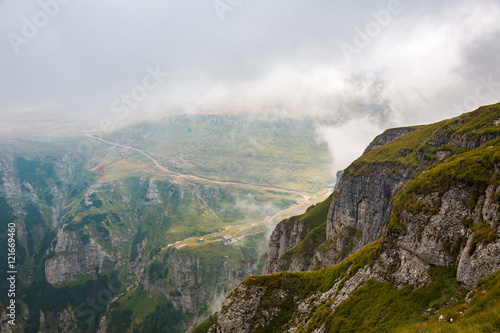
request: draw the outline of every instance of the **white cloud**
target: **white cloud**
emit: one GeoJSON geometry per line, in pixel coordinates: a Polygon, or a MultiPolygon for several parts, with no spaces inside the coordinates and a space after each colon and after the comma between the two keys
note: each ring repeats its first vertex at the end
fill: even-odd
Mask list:
{"type": "Polygon", "coordinates": [[[333,172],[337,172],[346,168],[357,158],[361,155],[372,140],[382,131],[381,127],[376,125],[372,118],[366,117],[350,120],[346,123],[335,127],[318,127],[317,131],[321,139],[327,142],[329,150],[333,158],[333,172]]]}
{"type": "MultiPolygon", "coordinates": [[[[177,112],[198,112],[208,107],[211,111],[223,110],[226,105],[242,107],[253,105],[246,110],[272,109],[272,105],[281,104],[283,110],[314,116],[321,115],[344,123],[350,117],[359,119],[366,115],[382,127],[430,122],[454,115],[448,110],[474,92],[480,78],[492,74],[500,79],[498,39],[500,35],[500,3],[495,0],[456,0],[404,2],[403,11],[394,18],[351,63],[347,64],[339,46],[341,42],[352,40],[355,28],[364,26],[373,19],[371,12],[387,8],[387,1],[365,1],[343,4],[333,1],[319,0],[312,4],[278,0],[272,3],[258,0],[239,6],[221,23],[209,1],[175,2],[127,1],[126,5],[108,0],[69,3],[18,55],[11,51],[7,38],[0,42],[0,98],[2,102],[0,116],[8,117],[24,109],[41,105],[59,105],[65,119],[99,122],[103,118],[112,118],[111,102],[141,82],[145,68],[159,66],[171,74],[162,86],[149,94],[147,99],[125,121],[177,112]]],[[[36,0],[24,2],[0,2],[1,35],[20,30],[23,16],[31,16],[39,7],[36,0]]],[[[485,105],[500,100],[500,90],[479,101],[485,105]]]]}

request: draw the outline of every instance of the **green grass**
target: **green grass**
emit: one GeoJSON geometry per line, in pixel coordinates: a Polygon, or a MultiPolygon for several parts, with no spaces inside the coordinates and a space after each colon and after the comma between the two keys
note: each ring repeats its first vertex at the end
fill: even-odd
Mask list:
{"type": "Polygon", "coordinates": [[[131,310],[133,314],[133,318],[138,322],[142,321],[149,313],[153,312],[157,304],[161,303],[163,301],[167,298],[162,294],[157,292],[153,293],[144,290],[142,286],[139,286],[132,289],[126,294],[119,299],[118,305],[114,305],[113,308],[119,311],[124,310],[131,310]]]}
{"type": "Polygon", "coordinates": [[[317,143],[314,121],[239,114],[240,115],[213,115],[173,116],[154,122],[145,122],[127,127],[110,135],[107,139],[142,149],[152,153],[169,169],[189,174],[193,174],[213,179],[239,181],[254,184],[279,186],[285,188],[315,192],[322,190],[333,178],[328,171],[332,161],[326,143],[317,143]],[[150,135],[145,137],[145,132],[150,135]]]}
{"type": "Polygon", "coordinates": [[[418,149],[424,146],[426,142],[432,135],[443,123],[438,123],[432,125],[415,127],[414,131],[408,134],[402,136],[391,142],[376,148],[363,155],[349,166],[344,175],[347,176],[355,176],[371,174],[379,164],[391,164],[395,172],[399,168],[418,167],[420,164],[417,154],[418,149]]]}
{"type": "Polygon", "coordinates": [[[304,298],[314,293],[321,292],[325,292],[333,287],[337,281],[345,281],[352,277],[358,270],[366,265],[372,265],[380,250],[380,242],[378,241],[364,247],[341,263],[336,265],[312,272],[283,272],[267,275],[252,277],[243,280],[242,284],[251,287],[251,286],[266,287],[266,291],[257,309],[257,316],[270,307],[277,307],[281,310],[278,316],[268,325],[254,332],[281,332],[282,325],[290,320],[296,308],[294,297],[304,298]],[[285,290],[288,296],[282,299],[274,297],[275,293],[280,290],[285,290]]]}
{"type": "Polygon", "coordinates": [[[183,322],[188,320],[192,316],[183,314],[182,311],[175,309],[170,301],[162,294],[158,292],[147,292],[141,285],[132,289],[112,305],[108,317],[108,331],[120,333],[131,332],[138,332],[142,333],[153,332],[183,332],[183,322]]]}
{"type": "Polygon", "coordinates": [[[484,194],[489,185],[499,186],[500,182],[500,176],[495,171],[495,167],[500,161],[500,139],[497,140],[491,141],[480,147],[454,156],[439,164],[435,165],[424,171],[416,175],[415,179],[407,183],[406,188],[400,191],[392,200],[393,210],[393,215],[388,227],[388,232],[399,233],[405,233],[405,230],[401,223],[400,215],[403,210],[411,212],[432,212],[438,207],[437,203],[433,208],[415,200],[414,195],[428,195],[432,193],[437,193],[441,196],[454,186],[467,186],[474,189],[471,206],[475,206],[475,203],[480,195],[484,194]],[[427,207],[420,207],[423,205],[427,207]]]}
{"type": "Polygon", "coordinates": [[[325,200],[315,205],[309,207],[304,214],[295,216],[289,218],[284,221],[285,225],[291,230],[293,226],[297,221],[301,221],[304,226],[301,234],[301,238],[305,238],[309,232],[325,223],[327,219],[330,206],[333,197],[333,193],[325,200]]]}
{"type": "Polygon", "coordinates": [[[327,292],[339,278],[348,278],[354,275],[358,270],[366,265],[373,264],[375,259],[378,255],[380,250],[380,241],[375,242],[367,245],[337,265],[327,267],[317,271],[307,272],[283,272],[247,278],[242,283],[248,286],[264,286],[270,289],[278,289],[282,288],[289,290],[298,295],[303,294],[308,294],[314,292],[327,292]]]}
{"type": "Polygon", "coordinates": [[[358,289],[350,298],[339,305],[334,312],[325,318],[324,308],[315,314],[319,319],[318,323],[314,321],[306,328],[306,332],[310,332],[321,324],[326,323],[329,332],[391,332],[404,325],[414,322],[418,323],[429,319],[430,314],[425,314],[426,309],[432,309],[433,312],[445,307],[452,297],[463,298],[466,293],[455,279],[456,271],[451,267],[448,268],[431,268],[429,272],[433,281],[428,285],[416,290],[410,285],[400,290],[390,283],[384,283],[371,280],[364,286],[358,289]]]}
{"type": "MultiPolygon", "coordinates": [[[[464,300],[467,293],[456,280],[456,267],[430,267],[429,272],[432,282],[416,290],[411,284],[399,290],[392,284],[370,280],[347,300],[341,303],[332,314],[329,310],[330,302],[320,306],[311,319],[308,326],[299,328],[299,332],[311,332],[326,324],[328,333],[337,332],[423,332],[497,332],[500,328],[500,272],[499,272],[480,282],[474,291],[472,300],[466,304],[464,300]],[[439,322],[438,318],[443,314],[445,322],[439,322]],[[454,319],[453,324],[448,323],[450,318],[454,319]]],[[[300,273],[288,272],[246,279],[243,284],[264,286],[268,288],[257,312],[270,307],[278,306],[281,310],[280,315],[267,326],[253,332],[282,332],[282,325],[290,321],[295,310],[294,297],[302,299],[315,292],[324,292],[333,286],[333,282],[345,276],[345,262],[313,273],[307,272],[300,273]],[[276,290],[286,290],[289,296],[279,301],[272,298],[276,290]]],[[[373,258],[375,247],[361,249],[362,254],[358,253],[348,259],[352,263],[359,259],[358,266],[362,266],[373,258]]]]}
{"type": "Polygon", "coordinates": [[[185,323],[189,321],[192,315],[185,313],[175,308],[171,302],[167,301],[161,303],[156,306],[154,311],[147,316],[139,325],[135,325],[133,332],[142,333],[156,332],[161,333],[181,333],[185,332],[185,323]]]}
{"type": "Polygon", "coordinates": [[[431,317],[428,321],[412,325],[405,325],[397,331],[403,333],[433,333],[437,332],[450,333],[494,333],[500,331],[500,271],[480,281],[473,292],[473,296],[469,303],[461,301],[451,304],[431,317]],[[439,322],[438,317],[444,315],[445,321],[439,322]],[[448,322],[450,318],[453,318],[453,323],[448,322]]]}
{"type": "Polygon", "coordinates": [[[396,172],[400,169],[409,168],[432,164],[436,160],[435,153],[439,150],[445,150],[455,154],[463,153],[467,148],[450,145],[454,141],[464,138],[470,141],[474,141],[482,139],[486,140],[498,137],[500,133],[500,127],[493,124],[500,116],[500,104],[494,105],[481,107],[477,110],[452,119],[429,125],[417,126],[413,132],[402,136],[393,141],[372,150],[357,159],[345,172],[345,176],[353,176],[368,175],[377,170],[377,165],[383,164],[392,166],[391,172],[396,172]],[[441,143],[449,140],[449,143],[441,143]]]}
{"type": "Polygon", "coordinates": [[[215,315],[212,315],[197,326],[193,331],[193,333],[207,333],[211,326],[212,327],[217,321],[217,313],[213,314],[215,315]]]}
{"type": "Polygon", "coordinates": [[[312,230],[320,226],[326,222],[333,197],[332,193],[327,199],[322,202],[308,208],[308,210],[304,214],[296,218],[304,223],[304,229],[302,232],[301,237],[305,237],[310,229],[312,230]]]}

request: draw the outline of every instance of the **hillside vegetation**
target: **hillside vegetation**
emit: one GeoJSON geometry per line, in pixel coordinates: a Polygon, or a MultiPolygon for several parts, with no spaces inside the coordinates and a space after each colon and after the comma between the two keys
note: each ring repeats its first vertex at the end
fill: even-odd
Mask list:
{"type": "MultiPolygon", "coordinates": [[[[53,140],[16,140],[0,144],[0,217],[2,229],[10,222],[17,223],[17,268],[19,272],[19,315],[17,330],[29,332],[59,332],[76,328],[93,333],[99,329],[112,332],[150,332],[169,325],[169,332],[183,331],[194,321],[198,322],[209,316],[216,297],[225,294],[244,278],[262,270],[267,235],[275,220],[275,214],[294,205],[300,210],[318,201],[316,194],[329,186],[333,179],[329,170],[331,161],[326,144],[317,141],[314,121],[263,116],[233,115],[188,115],[130,125],[113,132],[53,140]],[[237,241],[229,246],[221,245],[222,236],[231,236],[237,241]],[[109,297],[101,298],[103,292],[109,297]]],[[[7,301],[3,283],[0,298],[3,310],[7,301]]]]}
{"type": "MultiPolygon", "coordinates": [[[[500,103],[435,124],[388,131],[374,141],[368,150],[346,170],[335,193],[321,205],[329,205],[328,219],[325,214],[318,215],[313,229],[301,236],[297,245],[280,255],[277,266],[281,272],[248,278],[229,294],[213,325],[204,324],[202,332],[221,333],[234,331],[247,332],[500,332],[499,300],[500,288],[500,103]],[[318,270],[306,272],[293,272],[286,269],[303,262],[318,270]],[[390,190],[375,191],[378,183],[390,190]],[[380,236],[374,241],[358,247],[376,235],[380,236]],[[388,213],[380,213],[386,202],[388,213]],[[357,198],[352,203],[346,193],[357,198]]],[[[279,224],[279,231],[300,226],[297,221],[306,220],[304,215],[279,224]]],[[[286,244],[287,239],[278,238],[273,244],[286,244]]]]}

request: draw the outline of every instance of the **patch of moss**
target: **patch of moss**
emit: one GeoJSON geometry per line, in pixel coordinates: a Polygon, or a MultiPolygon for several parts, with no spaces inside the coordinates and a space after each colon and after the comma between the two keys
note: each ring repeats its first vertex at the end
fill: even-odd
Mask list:
{"type": "Polygon", "coordinates": [[[498,239],[499,236],[497,230],[488,226],[485,222],[481,222],[471,228],[474,232],[471,243],[469,253],[469,254],[473,254],[478,244],[480,243],[484,246],[498,239]]]}
{"type": "Polygon", "coordinates": [[[430,308],[436,311],[446,306],[453,298],[463,299],[466,293],[455,279],[455,268],[431,268],[429,272],[433,281],[428,285],[416,290],[410,285],[400,290],[390,283],[384,283],[372,280],[368,281],[365,286],[360,288],[348,299],[340,304],[332,314],[327,307],[320,307],[314,316],[311,322],[316,324],[307,327],[306,332],[310,332],[325,323],[329,332],[391,332],[404,324],[421,322],[429,319],[432,314],[425,311],[430,308]]]}
{"type": "Polygon", "coordinates": [[[432,193],[437,193],[441,196],[454,186],[465,186],[475,189],[468,206],[474,207],[480,195],[484,194],[489,185],[500,185],[500,176],[495,171],[495,165],[500,164],[500,139],[496,139],[479,148],[468,151],[462,154],[456,155],[437,165],[433,165],[431,168],[420,173],[411,181],[407,183],[405,188],[399,191],[392,200],[393,212],[390,222],[388,226],[388,232],[396,234],[405,234],[406,230],[401,222],[401,214],[403,210],[414,214],[420,212],[434,214],[439,209],[440,203],[437,201],[431,205],[419,202],[415,199],[415,195],[428,195],[432,193]]]}

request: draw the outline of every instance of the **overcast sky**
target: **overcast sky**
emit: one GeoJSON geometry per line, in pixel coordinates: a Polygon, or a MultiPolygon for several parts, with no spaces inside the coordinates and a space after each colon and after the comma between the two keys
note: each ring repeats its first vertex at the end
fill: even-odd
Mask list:
{"type": "Polygon", "coordinates": [[[0,120],[3,124],[20,119],[115,123],[176,112],[226,111],[236,107],[251,110],[271,109],[278,105],[289,112],[345,118],[343,125],[360,123],[376,132],[380,128],[436,121],[500,101],[500,0],[391,1],[281,0],[191,0],[187,1],[151,0],[46,0],[36,1],[0,0],[0,120]]]}

